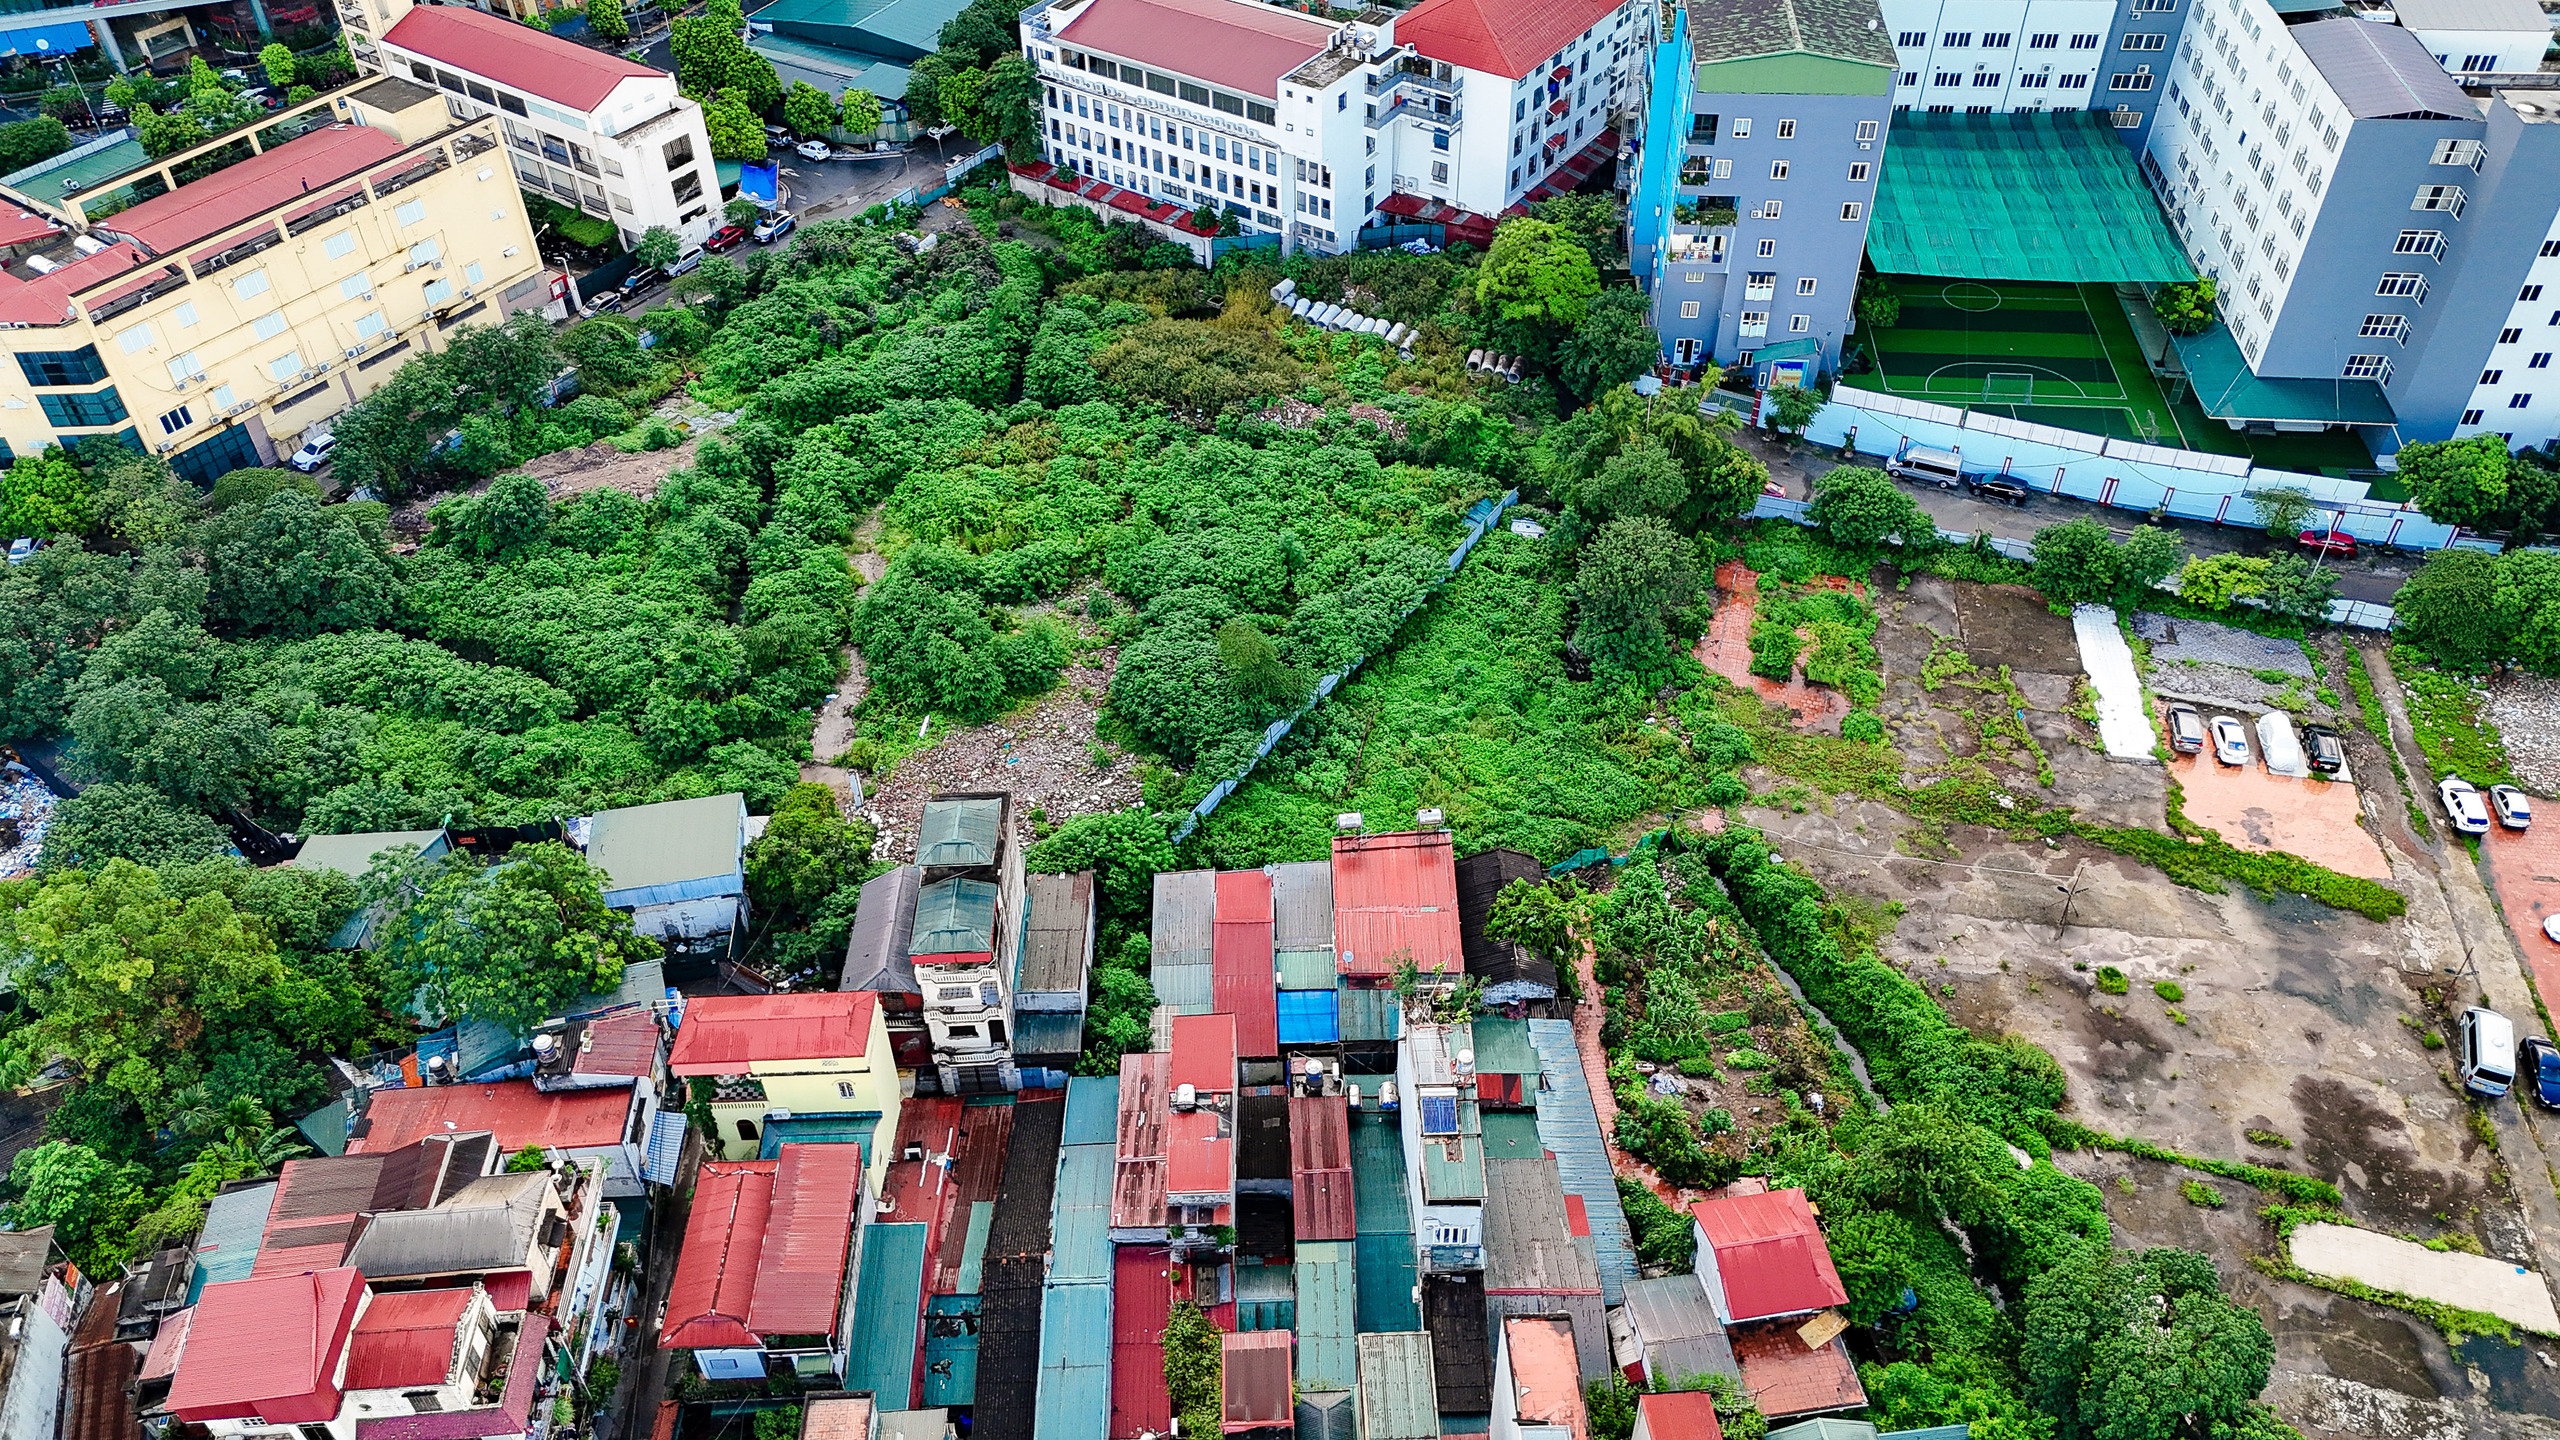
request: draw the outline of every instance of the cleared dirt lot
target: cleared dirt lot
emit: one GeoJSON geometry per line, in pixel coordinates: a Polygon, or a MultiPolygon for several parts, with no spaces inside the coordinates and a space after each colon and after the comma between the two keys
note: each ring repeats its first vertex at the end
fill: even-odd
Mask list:
{"type": "Polygon", "coordinates": [[[1837,690],[1804,681],[1800,668],[1788,681],[1780,682],[1751,674],[1751,633],[1756,613],[1758,576],[1738,560],[1719,563],[1714,576],[1719,600],[1706,633],[1692,653],[1709,671],[1757,692],[1763,699],[1787,707],[1804,728],[1836,735],[1849,704],[1837,690]]]}

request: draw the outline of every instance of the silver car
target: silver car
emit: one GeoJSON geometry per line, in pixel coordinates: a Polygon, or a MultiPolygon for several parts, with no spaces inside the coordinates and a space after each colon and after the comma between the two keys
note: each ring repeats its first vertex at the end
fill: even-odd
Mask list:
{"type": "Polygon", "coordinates": [[[2499,824],[2508,830],[2522,831],[2528,828],[2532,820],[2530,797],[2516,786],[2501,783],[2492,785],[2487,792],[2490,806],[2499,824]]]}

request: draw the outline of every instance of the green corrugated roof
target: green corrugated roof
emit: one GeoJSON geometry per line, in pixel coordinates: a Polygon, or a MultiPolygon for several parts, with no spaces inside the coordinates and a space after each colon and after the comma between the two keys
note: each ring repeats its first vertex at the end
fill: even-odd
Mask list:
{"type": "Polygon", "coordinates": [[[1357,1382],[1355,1246],[1351,1241],[1299,1241],[1294,1250],[1298,1386],[1304,1390],[1348,1389],[1357,1382]]]}
{"type": "Polygon", "coordinates": [[[981,1290],[984,1256],[991,1229],[994,1207],[993,1201],[971,1202],[961,1262],[954,1284],[954,1294],[975,1295],[981,1290]]]}
{"type": "Polygon", "coordinates": [[[813,41],[799,40],[784,35],[758,33],[749,38],[749,47],[775,64],[785,79],[802,79],[829,91],[861,87],[887,100],[903,95],[909,72],[905,65],[813,41]]]}
{"type": "Polygon", "coordinates": [[[1471,1041],[1477,1073],[1534,1076],[1540,1072],[1540,1064],[1524,1021],[1479,1016],[1471,1025],[1471,1041]]]}
{"type": "Polygon", "coordinates": [[[1436,1440],[1441,1430],[1430,1335],[1422,1331],[1362,1334],[1358,1340],[1361,1423],[1364,1440],[1436,1440]]]}
{"type": "Polygon", "coordinates": [[[917,863],[924,866],[983,866],[995,864],[999,852],[1002,823],[1002,801],[993,798],[929,800],[923,808],[920,824],[917,863]]]}
{"type": "Polygon", "coordinates": [[[954,877],[924,886],[918,893],[911,949],[913,955],[992,951],[997,889],[993,883],[954,877]]]}
{"type": "Polygon", "coordinates": [[[1483,1151],[1486,1159],[1539,1159],[1544,1153],[1535,1112],[1492,1112],[1482,1116],[1482,1135],[1483,1151]]]}
{"type": "Polygon", "coordinates": [[[939,30],[965,7],[965,0],[776,0],[753,16],[756,24],[774,26],[776,33],[896,59],[913,60],[937,49],[939,30]]]}
{"type": "Polygon", "coordinates": [[[1394,1233],[1361,1233],[1356,1240],[1356,1325],[1360,1333],[1418,1330],[1422,1320],[1414,1292],[1420,1282],[1413,1235],[1409,1229],[1394,1233]]]}
{"type": "MultiPolygon", "coordinates": [[[[1355,1210],[1358,1233],[1400,1233],[1410,1241],[1412,1228],[1406,1184],[1401,1132],[1395,1116],[1366,1111],[1353,1114],[1351,1130],[1355,1210]]],[[[1376,1082],[1365,1078],[1358,1080],[1366,1096],[1376,1094],[1376,1082]]]]}
{"type": "Polygon", "coordinates": [[[1477,1105],[1462,1093],[1458,1105],[1458,1134],[1451,1136],[1426,1136],[1421,1143],[1423,1200],[1427,1203],[1457,1200],[1481,1200],[1487,1192],[1481,1123],[1477,1105]]]}
{"type": "Polygon", "coordinates": [[[2131,155],[2101,113],[2082,110],[2037,110],[1988,115],[1935,114],[1915,110],[1896,113],[1867,241],[1868,257],[1878,272],[1967,279],[2063,282],[2169,282],[2194,279],[2194,267],[2170,232],[2131,155]]]}
{"type": "Polygon", "coordinates": [[[852,1348],[847,1361],[846,1388],[890,1396],[910,1395],[917,1350],[928,1227],[920,1223],[874,1223],[867,1228],[864,1240],[852,1348]]]}
{"type": "Polygon", "coordinates": [[[1335,989],[1337,982],[1336,957],[1331,948],[1319,950],[1276,951],[1276,966],[1279,977],[1278,989],[1304,991],[1335,989]]]}
{"type": "Polygon", "coordinates": [[[1345,987],[1341,991],[1340,1019],[1342,1039],[1346,1042],[1383,1042],[1395,1040],[1401,1032],[1401,1014],[1396,992],[1386,989],[1362,989],[1345,987]]]}
{"type": "Polygon", "coordinates": [[[587,859],[606,874],[605,890],[611,892],[670,885],[734,874],[740,869],[743,848],[742,825],[745,809],[742,795],[734,792],[698,799],[665,802],[610,810],[595,815],[589,822],[587,859]]]}
{"type": "Polygon", "coordinates": [[[2384,390],[2373,380],[2262,377],[2253,373],[2226,328],[2217,323],[2201,335],[2172,339],[2197,401],[2207,414],[2223,420],[2317,422],[2327,424],[2381,425],[2394,423],[2395,416],[2384,390]]]}

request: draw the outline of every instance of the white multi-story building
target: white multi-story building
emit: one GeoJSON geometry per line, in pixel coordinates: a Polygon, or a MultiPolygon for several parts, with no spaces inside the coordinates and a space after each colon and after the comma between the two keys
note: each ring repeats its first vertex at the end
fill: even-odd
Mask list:
{"type": "Polygon", "coordinates": [[[1246,0],[1054,0],[1025,14],[1024,50],[1043,76],[1041,123],[1049,162],[1171,204],[1235,211],[1244,234],[1281,233],[1289,245],[1331,252],[1350,248],[1380,208],[1409,215],[1435,202],[1484,222],[1599,163],[1613,116],[1640,102],[1656,6],[1640,0],[1575,0],[1547,7],[1516,0],[1429,0],[1400,15],[1373,8],[1344,23],[1246,0]]]}
{"type": "Polygon", "coordinates": [[[649,228],[664,226],[689,246],[698,245],[716,226],[721,194],[701,107],[679,93],[674,76],[460,4],[413,6],[406,0],[351,0],[379,12],[366,20],[380,26],[378,48],[369,42],[355,53],[371,67],[441,91],[457,118],[497,113],[520,186],[614,223],[627,249],[649,228]]]}

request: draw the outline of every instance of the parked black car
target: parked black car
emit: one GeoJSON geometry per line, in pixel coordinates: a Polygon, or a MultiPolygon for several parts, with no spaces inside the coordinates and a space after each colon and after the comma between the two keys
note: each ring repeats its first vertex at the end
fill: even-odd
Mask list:
{"type": "Polygon", "coordinates": [[[2549,1039],[2535,1035],[2522,1041],[2519,1059],[2524,1077],[2529,1083],[2529,1092],[2534,1101],[2547,1109],[2560,1111],[2560,1049],[2549,1039]]]}
{"type": "Polygon", "coordinates": [[[2342,739],[2337,731],[2330,727],[2318,724],[2305,724],[2301,731],[2303,747],[2310,766],[2316,773],[2334,775],[2344,770],[2345,762],[2342,739]]]}
{"type": "Polygon", "coordinates": [[[2025,506],[2031,493],[2030,488],[2021,480],[2013,475],[2003,473],[1984,476],[1967,476],[1964,482],[1967,490],[1980,498],[2019,507],[2025,506]]]}

